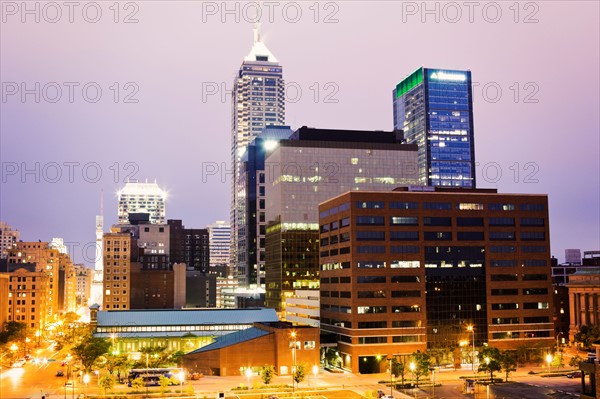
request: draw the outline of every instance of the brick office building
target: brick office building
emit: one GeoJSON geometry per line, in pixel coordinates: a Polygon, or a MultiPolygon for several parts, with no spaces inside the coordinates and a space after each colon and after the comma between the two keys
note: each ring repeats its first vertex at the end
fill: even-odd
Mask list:
{"type": "Polygon", "coordinates": [[[554,341],[551,304],[552,296],[547,199],[546,195],[499,194],[494,190],[416,187],[397,189],[391,192],[349,192],[320,204],[321,330],[336,335],[342,366],[355,372],[380,372],[386,368],[386,355],[406,355],[428,348],[443,348],[453,352],[461,341],[470,358],[473,338],[476,346],[488,345],[504,349],[551,347],[554,341]]]}

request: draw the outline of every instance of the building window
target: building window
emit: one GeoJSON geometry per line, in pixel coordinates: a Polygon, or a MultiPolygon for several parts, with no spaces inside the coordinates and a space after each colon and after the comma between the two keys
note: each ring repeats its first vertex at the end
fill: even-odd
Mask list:
{"type": "Polygon", "coordinates": [[[358,246],[357,249],[357,253],[362,254],[381,253],[385,253],[385,246],[358,246]]]}
{"type": "Polygon", "coordinates": [[[361,225],[373,225],[382,226],[385,224],[383,216],[357,216],[356,219],[356,224],[360,226],[361,225]]]}
{"type": "Polygon", "coordinates": [[[390,234],[390,240],[397,241],[414,241],[419,240],[419,235],[418,231],[391,231],[390,234]]]}
{"type": "Polygon", "coordinates": [[[517,266],[517,261],[515,260],[491,260],[490,264],[491,264],[492,267],[512,267],[517,266]]]}
{"type": "Polygon", "coordinates": [[[545,209],[545,205],[543,204],[521,204],[520,203],[519,208],[521,211],[544,211],[545,209]]]}
{"type": "Polygon", "coordinates": [[[427,231],[429,232],[424,232],[424,239],[429,241],[448,240],[452,240],[452,232],[435,232],[427,231]]]}
{"type": "Polygon", "coordinates": [[[425,226],[451,226],[452,222],[450,217],[425,217],[423,220],[425,226]]]}
{"type": "Polygon", "coordinates": [[[457,209],[460,210],[484,210],[484,205],[480,203],[458,203],[457,205],[457,209]]]}
{"type": "Polygon", "coordinates": [[[488,210],[493,211],[514,211],[515,209],[515,205],[513,204],[505,204],[491,203],[493,204],[488,204],[488,210]]]}
{"type": "Polygon", "coordinates": [[[498,217],[496,218],[489,218],[488,222],[490,226],[514,226],[515,224],[515,220],[514,218],[504,217],[498,217]]]}
{"type": "Polygon", "coordinates": [[[391,217],[390,218],[390,225],[404,225],[417,226],[418,224],[418,218],[416,217],[407,217],[393,216],[391,217]]]}
{"type": "Polygon", "coordinates": [[[401,290],[399,291],[392,291],[391,294],[392,298],[400,298],[417,297],[421,297],[421,291],[419,290],[401,290]]]}
{"type": "Polygon", "coordinates": [[[389,205],[390,209],[418,209],[418,203],[416,202],[390,202],[389,205]]]}
{"type": "Polygon", "coordinates": [[[362,209],[384,209],[385,205],[384,202],[380,201],[357,201],[356,203],[356,207],[362,209]]]}
{"type": "Polygon", "coordinates": [[[420,246],[404,245],[402,246],[390,246],[390,252],[393,253],[420,253],[420,246]]]}
{"type": "Polygon", "coordinates": [[[385,239],[385,233],[382,231],[357,231],[356,234],[356,239],[359,241],[384,241],[385,239]]]}
{"type": "Polygon", "coordinates": [[[447,202],[424,202],[423,205],[423,209],[430,210],[451,210],[451,203],[447,202]]]}
{"type": "Polygon", "coordinates": [[[387,307],[385,306],[358,306],[357,309],[357,313],[360,314],[385,313],[387,313],[387,307]]]}
{"type": "Polygon", "coordinates": [[[518,281],[518,275],[516,274],[492,274],[491,277],[491,281],[518,281]]]}
{"type": "Polygon", "coordinates": [[[544,218],[520,218],[520,225],[523,226],[544,226],[545,222],[544,218]]]}
{"type": "Polygon", "coordinates": [[[482,232],[458,232],[457,235],[457,239],[460,241],[480,241],[484,240],[484,233],[482,232]]]}
{"type": "Polygon", "coordinates": [[[523,241],[541,241],[545,240],[545,232],[521,232],[520,235],[520,239],[523,241]]]}
{"type": "Polygon", "coordinates": [[[384,276],[358,276],[356,281],[360,284],[385,283],[386,281],[386,277],[384,276]]]}

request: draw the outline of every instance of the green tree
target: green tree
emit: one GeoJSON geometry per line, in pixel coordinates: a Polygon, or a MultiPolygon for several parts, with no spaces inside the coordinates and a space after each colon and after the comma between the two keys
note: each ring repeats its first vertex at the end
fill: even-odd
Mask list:
{"type": "Polygon", "coordinates": [[[87,372],[91,370],[94,363],[98,358],[107,352],[110,346],[110,342],[103,338],[99,338],[88,336],[78,345],[73,348],[73,352],[78,359],[80,360],[85,372],[87,372]]]}
{"type": "Polygon", "coordinates": [[[4,322],[2,330],[0,333],[0,344],[4,344],[13,341],[25,340],[27,326],[25,323],[13,321],[4,322]]]}
{"type": "Polygon", "coordinates": [[[516,358],[512,351],[505,350],[500,352],[500,356],[499,363],[500,361],[501,370],[505,372],[505,381],[508,381],[509,374],[517,370],[517,363],[516,358]]]}
{"type": "Polygon", "coordinates": [[[115,380],[114,377],[109,375],[110,376],[105,376],[100,378],[99,383],[100,387],[103,389],[104,395],[105,397],[107,392],[107,391],[112,390],[115,384],[115,380]]]}
{"type": "Polygon", "coordinates": [[[168,387],[172,384],[172,380],[169,378],[164,376],[160,376],[159,379],[159,384],[161,393],[166,393],[168,387]]]}
{"type": "Polygon", "coordinates": [[[579,368],[579,364],[582,360],[582,358],[578,356],[575,356],[571,358],[568,364],[570,365],[568,366],[575,368],[579,368]]]}
{"type": "Polygon", "coordinates": [[[406,372],[406,365],[405,363],[394,358],[393,360],[392,358],[392,374],[396,376],[401,378],[401,382],[403,386],[406,372]]]}
{"type": "Polygon", "coordinates": [[[414,371],[412,366],[411,370],[415,378],[417,387],[419,386],[419,382],[421,377],[426,377],[429,373],[429,369],[431,366],[431,358],[427,353],[423,353],[418,350],[411,355],[411,359],[412,359],[411,363],[414,363],[414,371]]]}
{"type": "Polygon", "coordinates": [[[266,385],[270,384],[275,373],[274,366],[272,365],[265,365],[261,367],[260,371],[260,375],[263,382],[266,385]]]}
{"type": "Polygon", "coordinates": [[[494,372],[500,371],[502,369],[500,361],[501,357],[500,351],[496,348],[490,347],[485,347],[480,351],[478,356],[480,364],[478,368],[479,372],[490,372],[490,380],[494,383],[494,372]]]}
{"type": "Polygon", "coordinates": [[[141,389],[145,384],[143,378],[140,377],[133,379],[131,382],[132,387],[137,390],[137,389],[141,389]]]}
{"type": "Polygon", "coordinates": [[[306,375],[306,366],[303,364],[297,364],[294,371],[293,376],[294,381],[298,384],[302,382],[305,379],[306,375]]]}
{"type": "Polygon", "coordinates": [[[556,368],[558,369],[564,367],[564,360],[562,352],[560,352],[555,356],[554,356],[552,361],[551,366],[556,368]]]}
{"type": "Polygon", "coordinates": [[[592,343],[600,339],[600,329],[595,325],[580,325],[578,332],[574,336],[575,342],[581,343],[583,348],[588,349],[591,347],[592,343]]]}

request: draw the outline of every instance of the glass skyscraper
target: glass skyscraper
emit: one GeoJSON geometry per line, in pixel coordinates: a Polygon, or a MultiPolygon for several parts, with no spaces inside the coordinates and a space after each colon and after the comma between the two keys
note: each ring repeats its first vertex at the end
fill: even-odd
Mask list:
{"type": "Polygon", "coordinates": [[[399,83],[393,91],[394,128],[403,131],[407,143],[418,144],[419,183],[430,186],[476,187],[475,167],[472,89],[470,71],[448,70],[420,68],[399,83]]]}
{"type": "Polygon", "coordinates": [[[234,268],[238,261],[238,231],[245,222],[245,216],[241,207],[245,200],[246,191],[238,189],[240,176],[240,159],[246,151],[249,143],[267,126],[284,125],[285,121],[284,81],[282,71],[282,66],[261,40],[259,25],[254,29],[254,43],[250,52],[245,58],[234,81],[232,97],[232,125],[231,148],[232,166],[233,174],[231,192],[232,197],[230,213],[231,229],[231,238],[230,265],[234,268]]]}

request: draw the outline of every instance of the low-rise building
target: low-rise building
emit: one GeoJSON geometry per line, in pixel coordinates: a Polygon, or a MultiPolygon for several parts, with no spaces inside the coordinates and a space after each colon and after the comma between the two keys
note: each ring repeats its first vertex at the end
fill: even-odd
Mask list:
{"type": "Polygon", "coordinates": [[[292,373],[295,367],[302,364],[307,374],[315,367],[319,367],[320,358],[319,343],[319,328],[304,326],[294,326],[290,323],[284,322],[257,322],[250,328],[220,337],[213,343],[187,354],[183,358],[184,368],[190,372],[197,372],[209,375],[229,376],[244,375],[247,368],[255,372],[265,365],[272,365],[278,375],[287,375],[292,373]]]}

